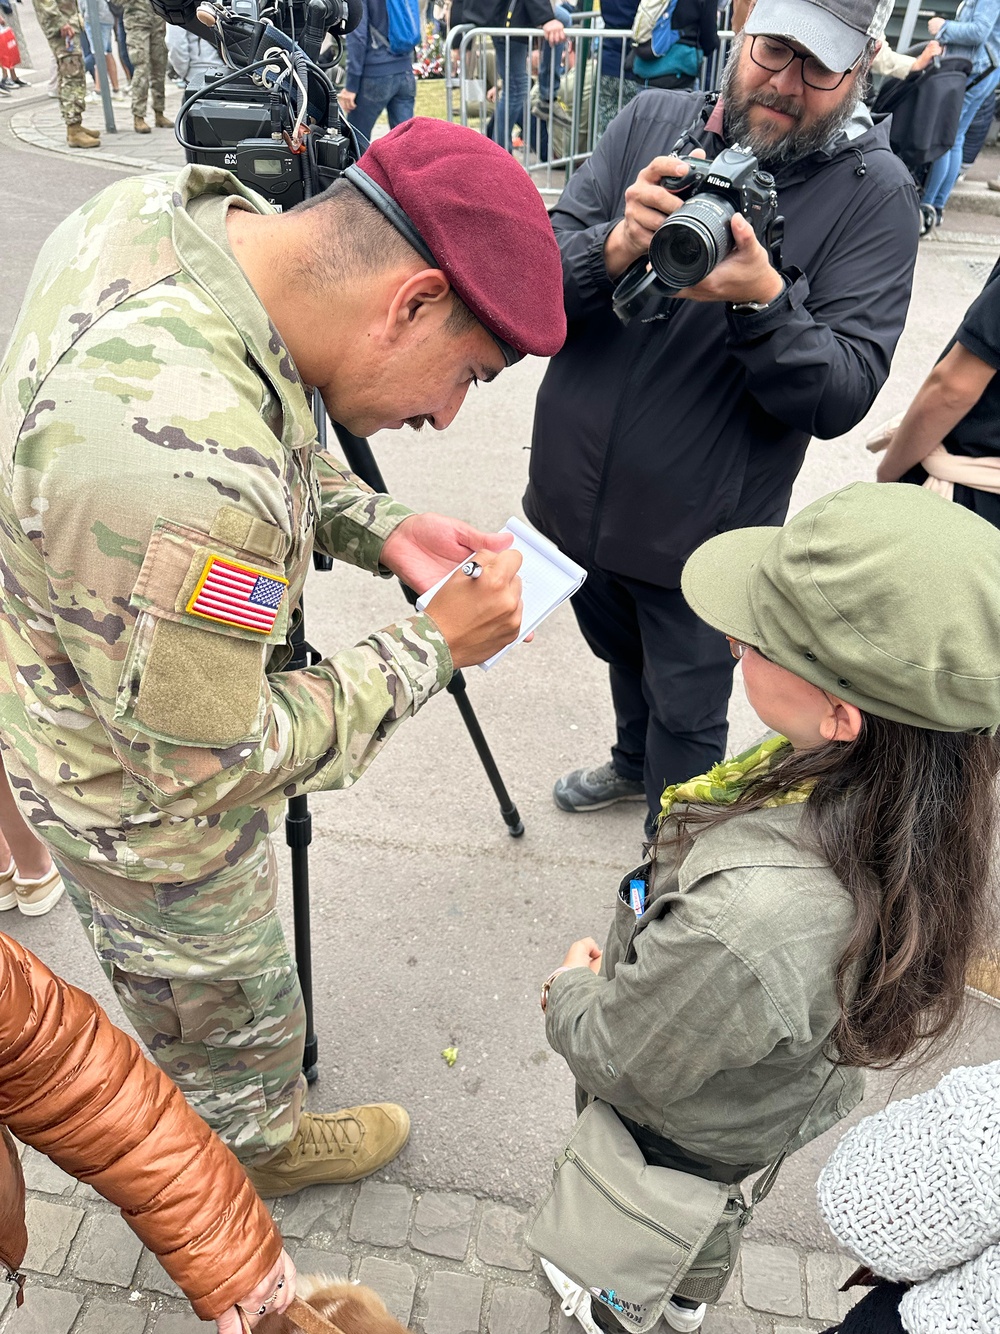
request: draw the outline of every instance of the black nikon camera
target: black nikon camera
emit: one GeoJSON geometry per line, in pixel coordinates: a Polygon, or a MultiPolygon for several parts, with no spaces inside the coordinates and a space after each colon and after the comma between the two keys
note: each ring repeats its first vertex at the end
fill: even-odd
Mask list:
{"type": "Polygon", "coordinates": [[[760,169],[756,156],[737,145],[725,149],[711,162],[695,157],[682,157],[688,168],[687,175],[662,178],[661,185],[673,193],[686,196],[684,204],[664,221],[654,235],[647,255],[631,265],[618,284],[613,295],[614,311],[625,324],[641,311],[650,317],[650,307],[703,280],[734,248],[731,220],[738,211],[750,222],[759,241],[769,249],[776,267],[780,267],[780,246],[784,222],[777,214],[777,197],[773,175],[760,169]]]}

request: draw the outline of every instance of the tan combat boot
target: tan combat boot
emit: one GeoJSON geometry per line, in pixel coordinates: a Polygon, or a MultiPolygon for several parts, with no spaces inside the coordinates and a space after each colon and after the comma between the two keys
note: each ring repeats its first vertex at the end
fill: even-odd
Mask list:
{"type": "Polygon", "coordinates": [[[157,128],[173,128],[174,121],[160,111],[155,112],[154,123],[157,128]]]}
{"type": "Polygon", "coordinates": [[[100,147],[100,133],[86,129],[80,122],[67,124],[67,142],[70,147],[85,149],[100,147]]]}
{"type": "Polygon", "coordinates": [[[374,1172],[394,1159],[408,1140],[410,1126],[409,1117],[402,1107],[389,1102],[348,1108],[332,1114],[302,1113],[296,1134],[279,1152],[262,1165],[246,1166],[246,1171],[258,1193],[265,1198],[286,1196],[314,1184],[354,1182],[374,1172]]]}
{"type": "Polygon", "coordinates": [[[134,131],[139,134],[147,134],[151,133],[151,127],[145,120],[143,117],[134,117],[134,131]]]}

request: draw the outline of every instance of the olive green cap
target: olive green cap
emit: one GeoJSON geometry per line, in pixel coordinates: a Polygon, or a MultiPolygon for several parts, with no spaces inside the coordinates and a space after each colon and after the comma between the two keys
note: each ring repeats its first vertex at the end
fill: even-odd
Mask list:
{"type": "Polygon", "coordinates": [[[781,528],[748,528],[717,535],[697,549],[684,567],[681,590],[692,609],[709,624],[755,648],[796,675],[871,714],[931,730],[994,733],[1000,723],[1000,531],[968,510],[910,484],[855,483],[812,503],[781,528]]]}

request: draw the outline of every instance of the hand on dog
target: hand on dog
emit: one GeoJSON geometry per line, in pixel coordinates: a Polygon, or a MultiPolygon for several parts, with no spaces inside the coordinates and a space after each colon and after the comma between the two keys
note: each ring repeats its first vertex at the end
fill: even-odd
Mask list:
{"type": "MultiPolygon", "coordinates": [[[[411,1334],[387,1310],[383,1301],[373,1290],[355,1283],[334,1279],[324,1275],[302,1275],[297,1282],[300,1304],[304,1302],[342,1334],[411,1334]]],[[[267,1316],[261,1318],[257,1334],[300,1334],[301,1326],[288,1315],[271,1314],[274,1308],[270,1308],[267,1316]]]]}
{"type": "Polygon", "coordinates": [[[217,1319],[217,1334],[243,1334],[246,1325],[253,1329],[262,1318],[256,1313],[266,1302],[268,1314],[279,1314],[285,1311],[295,1297],[296,1287],[296,1269],[291,1257],[283,1250],[279,1259],[266,1276],[250,1293],[240,1299],[238,1306],[243,1312],[243,1321],[237,1305],[222,1313],[217,1319]],[[285,1283],[279,1292],[278,1285],[283,1279],[285,1283]]]}

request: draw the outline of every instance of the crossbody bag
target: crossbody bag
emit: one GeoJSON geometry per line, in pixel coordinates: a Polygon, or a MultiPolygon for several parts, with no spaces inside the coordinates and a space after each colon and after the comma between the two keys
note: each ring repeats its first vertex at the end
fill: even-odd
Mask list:
{"type": "Polygon", "coordinates": [[[699,1301],[716,1302],[729,1279],[742,1233],[759,1202],[769,1193],[794,1140],[812,1112],[837,1067],[833,1065],[814,1099],[773,1163],[755,1181],[748,1206],[739,1187],[708,1180],[682,1171],[650,1165],[610,1104],[596,1100],[587,1105],[555,1163],[551,1187],[530,1215],[525,1241],[532,1251],[554,1264],[610,1310],[625,1328],[644,1334],[657,1323],[667,1303],[696,1265],[699,1301]],[[725,1223],[729,1243],[711,1264],[695,1264],[714,1231],[725,1223]]]}

